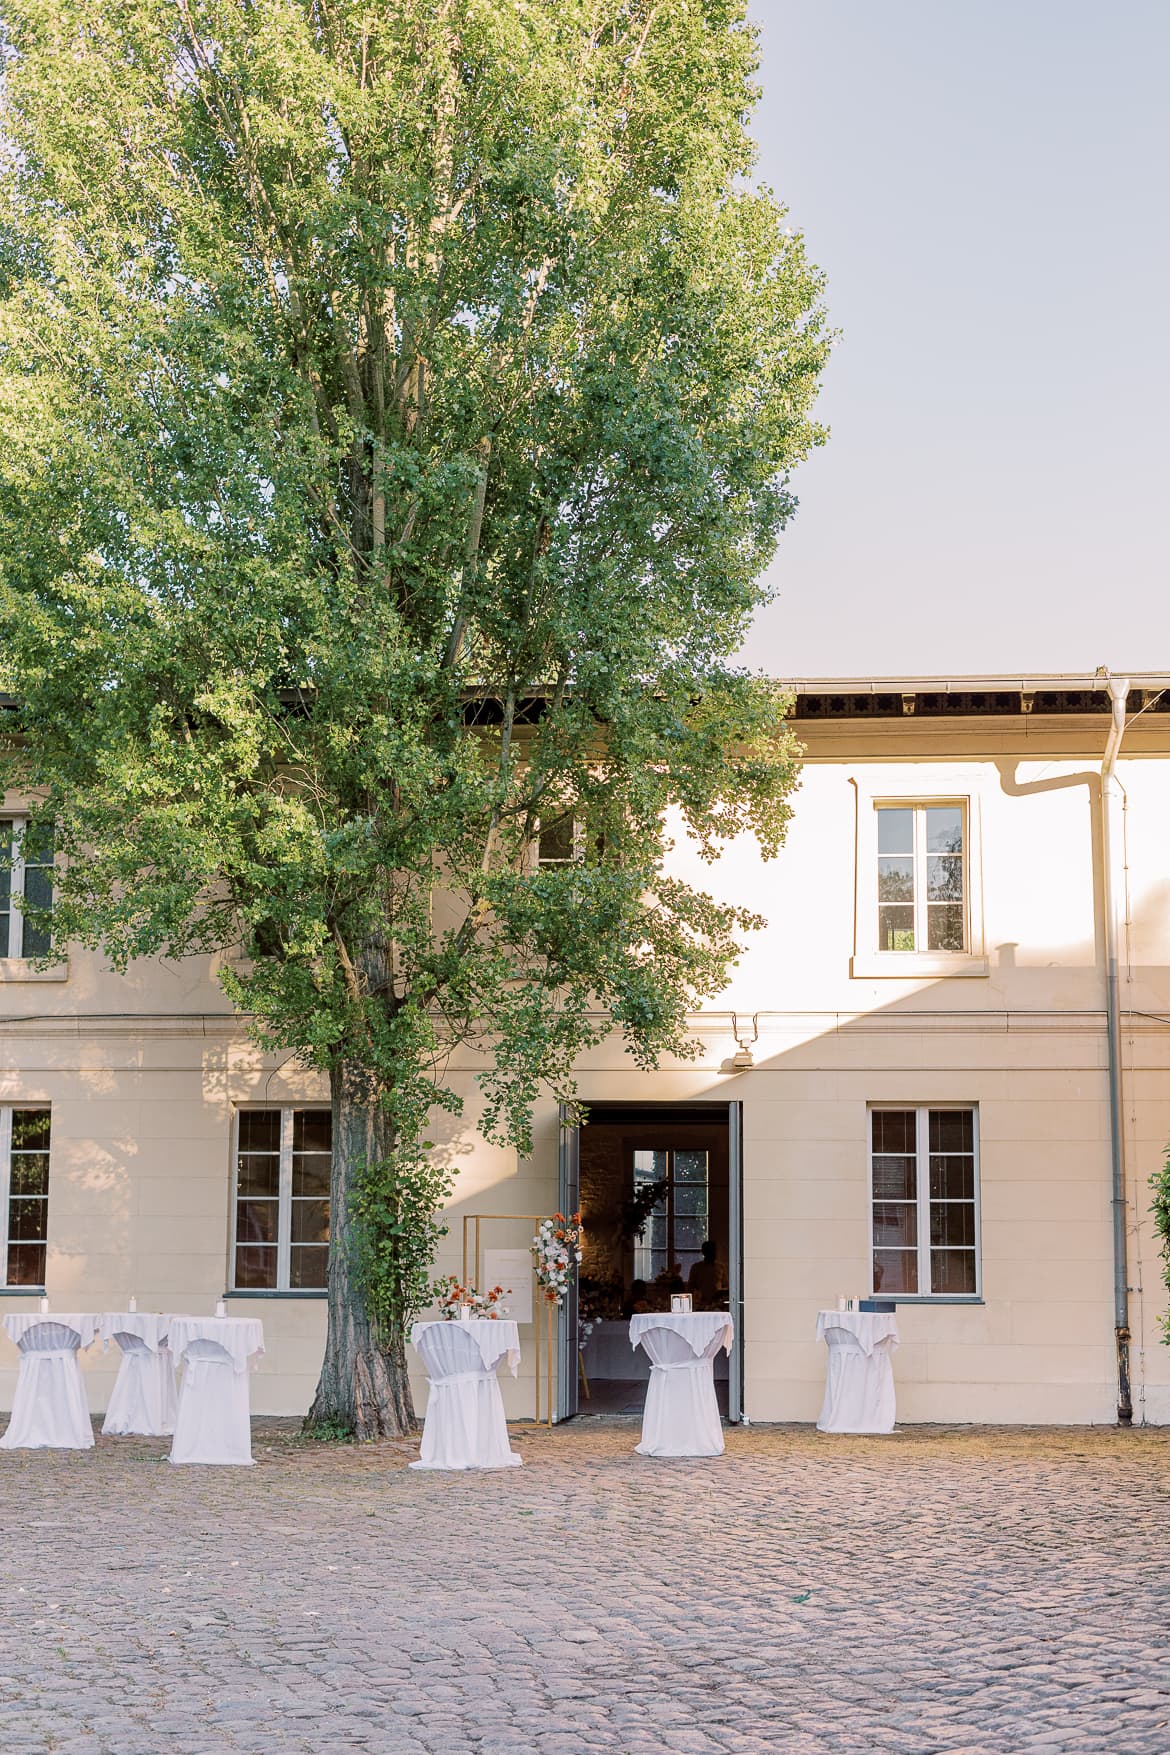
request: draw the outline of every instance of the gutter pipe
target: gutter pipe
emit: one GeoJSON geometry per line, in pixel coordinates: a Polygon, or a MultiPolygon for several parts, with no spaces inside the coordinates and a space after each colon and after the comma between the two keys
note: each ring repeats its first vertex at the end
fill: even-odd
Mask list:
{"type": "Polygon", "coordinates": [[[1112,721],[1101,765],[1100,794],[1103,883],[1103,929],[1106,975],[1108,1070],[1112,1191],[1115,1324],[1118,1382],[1118,1424],[1131,1427],[1133,1415],[1130,1373],[1130,1346],[1126,1195],[1123,1128],[1120,984],[1118,964],[1115,874],[1116,800],[1119,784],[1114,773],[1125,729],[1125,711],[1131,681],[1105,676],[1111,703],[1112,721]]]}

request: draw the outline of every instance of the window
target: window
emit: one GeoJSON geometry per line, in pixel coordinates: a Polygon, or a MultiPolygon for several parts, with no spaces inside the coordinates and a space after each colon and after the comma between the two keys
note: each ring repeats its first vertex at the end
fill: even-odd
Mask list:
{"type": "Polygon", "coordinates": [[[961,802],[932,804],[880,804],[876,806],[878,870],[877,889],[878,926],[877,943],[879,952],[964,952],[968,949],[965,870],[965,821],[961,802]]]}
{"type": "Polygon", "coordinates": [[[702,1257],[701,1245],[709,1233],[708,1151],[704,1149],[635,1149],[633,1155],[634,1194],[658,1184],[662,1187],[661,1197],[652,1209],[642,1234],[634,1240],[634,1278],[650,1282],[675,1264],[679,1264],[684,1285],[690,1270],[702,1257]]]}
{"type": "Polygon", "coordinates": [[[973,1297],[979,1296],[978,1213],[978,1166],[976,1110],[969,1108],[876,1108],[871,1111],[871,1154],[873,1285],[875,1295],[973,1297]]]}
{"type": "Polygon", "coordinates": [[[538,829],[537,852],[537,865],[542,866],[578,863],[583,858],[584,846],[583,826],[571,817],[563,817],[546,827],[542,824],[538,829]]]}
{"type": "Polygon", "coordinates": [[[237,1117],[234,1261],[233,1286],[238,1290],[319,1290],[327,1286],[331,1162],[331,1111],[320,1108],[241,1109],[237,1117]]]}
{"type": "Polygon", "coordinates": [[[51,949],[51,934],[47,927],[22,913],[19,904],[24,900],[32,909],[51,910],[53,897],[53,838],[51,828],[44,826],[30,827],[22,819],[0,817],[0,958],[33,958],[47,955],[51,949]]]}
{"type": "Polygon", "coordinates": [[[45,1282],[50,1139],[50,1109],[14,1107],[0,1109],[0,1210],[4,1218],[4,1249],[0,1269],[0,1283],[8,1287],[42,1287],[45,1282]]]}

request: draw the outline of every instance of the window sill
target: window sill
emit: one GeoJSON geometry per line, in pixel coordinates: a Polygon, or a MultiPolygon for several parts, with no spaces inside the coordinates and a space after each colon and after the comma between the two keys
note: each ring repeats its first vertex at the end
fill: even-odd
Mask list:
{"type": "Polygon", "coordinates": [[[328,1296],[327,1289],[258,1289],[229,1291],[225,1293],[225,1301],[230,1302],[238,1300],[325,1300],[328,1296]]]}
{"type": "Polygon", "coordinates": [[[934,977],[955,978],[985,978],[990,972],[989,959],[984,956],[944,953],[905,953],[887,952],[856,955],[850,961],[851,978],[887,978],[910,979],[934,977]]]}
{"type": "Polygon", "coordinates": [[[884,1297],[884,1301],[894,1303],[900,1306],[932,1307],[937,1306],[983,1306],[986,1300],[981,1296],[959,1295],[925,1295],[873,1294],[874,1297],[884,1297]]]}
{"type": "Polygon", "coordinates": [[[0,1286],[0,1298],[7,1297],[42,1297],[46,1296],[45,1286],[0,1286]]]}
{"type": "Polygon", "coordinates": [[[33,968],[26,959],[21,958],[6,957],[0,959],[0,983],[9,982],[65,982],[69,975],[69,966],[67,960],[47,968],[33,968]]]}

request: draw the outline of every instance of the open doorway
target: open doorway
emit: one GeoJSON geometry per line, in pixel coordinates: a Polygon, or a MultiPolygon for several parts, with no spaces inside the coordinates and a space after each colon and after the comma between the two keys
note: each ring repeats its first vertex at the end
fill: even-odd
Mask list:
{"type": "MultiPolygon", "coordinates": [[[[650,1369],[644,1353],[629,1346],[629,1318],[637,1312],[669,1311],[672,1292],[690,1291],[696,1309],[733,1309],[739,1279],[738,1198],[733,1187],[738,1169],[738,1140],[733,1138],[728,1104],[593,1105],[578,1140],[579,1200],[586,1232],[578,1298],[581,1370],[579,1413],[641,1413],[650,1369]]],[[[714,1368],[721,1414],[738,1417],[738,1407],[729,1406],[729,1360],[721,1353],[714,1368]]]]}

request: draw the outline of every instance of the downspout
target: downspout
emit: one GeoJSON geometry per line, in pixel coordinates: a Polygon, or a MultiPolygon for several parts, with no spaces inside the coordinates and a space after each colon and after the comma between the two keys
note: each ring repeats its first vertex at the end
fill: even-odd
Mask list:
{"type": "Polygon", "coordinates": [[[1106,983],[1109,1105],[1112,1188],[1115,1331],[1118,1380],[1118,1424],[1132,1426],[1127,1231],[1127,1208],[1124,1161],[1120,986],[1117,950],[1117,927],[1114,874],[1116,778],[1115,769],[1125,729],[1125,709],[1130,686],[1128,679],[1106,678],[1112,709],[1112,722],[1101,766],[1100,787],[1103,923],[1106,983]]]}

